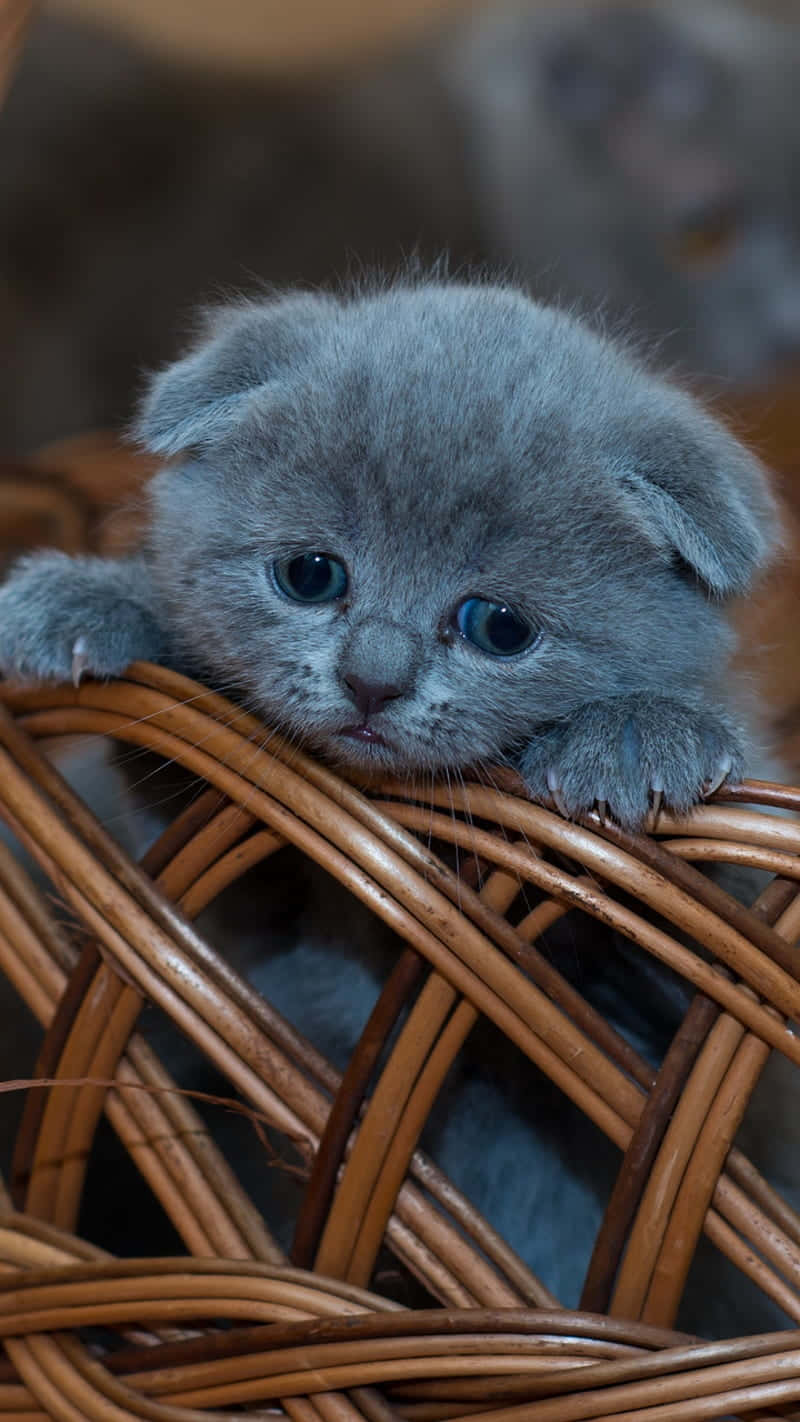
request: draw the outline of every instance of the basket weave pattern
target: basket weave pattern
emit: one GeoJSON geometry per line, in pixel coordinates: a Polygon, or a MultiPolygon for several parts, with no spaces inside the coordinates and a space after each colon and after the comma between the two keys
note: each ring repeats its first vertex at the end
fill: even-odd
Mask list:
{"type": "Polygon", "coordinates": [[[800,1323],[800,1221],[731,1142],[771,1048],[800,1066],[800,1042],[784,1024],[800,1016],[800,985],[792,946],[800,933],[799,826],[734,802],[800,808],[800,793],[762,785],[729,792],[682,822],[661,815],[655,836],[633,837],[596,820],[574,825],[504,788],[383,785],[364,792],[281,742],[235,706],[168,671],[140,664],[122,682],[30,691],[4,687],[0,717],[0,809],[86,930],[76,944],[9,854],[0,854],[0,961],[46,1031],[39,1073],[58,1084],[31,1092],[17,1148],[17,1177],[27,1183],[20,1213],[7,1206],[0,1243],[8,1278],[0,1282],[0,1324],[9,1363],[0,1377],[0,1409],[21,1416],[182,1418],[219,1415],[242,1401],[281,1408],[298,1420],[523,1416],[527,1419],[765,1417],[800,1401],[800,1333],[705,1345],[669,1331],[701,1231],[800,1323]],[[580,1314],[566,1312],[416,1145],[445,1074],[479,1014],[487,1015],[621,1148],[621,1169],[590,1265],[580,1314]],[[190,922],[233,880],[288,841],[319,862],[393,927],[405,944],[343,1078],[197,935],[190,922]],[[310,1169],[290,1267],[197,1114],[135,1027],[144,999],[156,1001],[228,1078],[232,1092],[299,1147],[310,1169]],[[612,925],[691,982],[696,996],[660,1069],[655,1073],[536,949],[541,933],[572,906],[612,925]],[[208,785],[136,867],[110,839],[35,746],[38,738],[79,732],[101,734],[172,757],[208,785]],[[73,1236],[88,1154],[103,1109],[186,1243],[186,1258],[117,1262],[73,1236]],[[383,1239],[441,1303],[441,1310],[412,1311],[365,1292],[383,1239]],[[737,904],[692,867],[717,860],[761,867],[775,876],[753,909],[737,904]],[[428,847],[431,834],[483,866],[477,888],[453,873],[428,847]],[[93,1323],[121,1335],[123,1346],[100,1359],[75,1332],[93,1323]],[[506,917],[522,878],[540,893],[539,905],[513,926],[506,917]],[[391,1053],[380,1055],[389,1032],[407,1011],[391,1053]]]}

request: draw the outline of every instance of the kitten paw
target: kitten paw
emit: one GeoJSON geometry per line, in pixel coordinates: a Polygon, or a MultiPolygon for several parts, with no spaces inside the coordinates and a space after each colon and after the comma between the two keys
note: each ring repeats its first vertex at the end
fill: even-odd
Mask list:
{"type": "Polygon", "coordinates": [[[658,815],[663,803],[680,814],[716,790],[728,777],[738,778],[743,768],[743,749],[739,732],[733,720],[723,711],[684,704],[654,695],[644,693],[583,706],[567,719],[542,727],[523,752],[519,766],[532,797],[551,799],[566,818],[578,816],[596,808],[602,821],[609,816],[628,828],[640,827],[658,815]]]}
{"type": "Polygon", "coordinates": [[[0,589],[0,673],[8,679],[27,681],[72,681],[76,687],[87,673],[102,678],[120,675],[133,660],[160,660],[164,650],[162,633],[146,603],[147,585],[142,566],[137,560],[115,561],[92,558],[72,558],[60,553],[45,553],[24,559],[0,589]]]}

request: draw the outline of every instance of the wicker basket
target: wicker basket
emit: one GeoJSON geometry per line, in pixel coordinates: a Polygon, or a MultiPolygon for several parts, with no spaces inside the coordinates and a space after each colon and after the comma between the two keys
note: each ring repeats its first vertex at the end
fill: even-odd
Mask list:
{"type": "Polygon", "coordinates": [[[800,1015],[800,985],[792,946],[800,931],[800,827],[736,802],[800,808],[800,793],[761,784],[729,792],[680,823],[662,815],[655,836],[634,837],[594,820],[575,825],[505,789],[383,785],[364,792],[281,742],[228,702],[169,671],[139,664],[122,682],[32,691],[4,688],[0,716],[0,810],[85,928],[77,945],[9,854],[0,855],[0,951],[2,966],[46,1030],[39,1072],[51,1085],[31,1092],[16,1155],[27,1192],[19,1214],[8,1203],[0,1235],[7,1276],[0,1300],[7,1364],[0,1374],[0,1410],[16,1417],[177,1418],[224,1415],[238,1403],[281,1408],[298,1419],[518,1417],[545,1420],[783,1415],[800,1397],[800,1332],[710,1345],[669,1332],[698,1237],[703,1232],[794,1318],[800,1319],[800,1221],[730,1143],[771,1048],[800,1066],[800,1041],[784,1024],[800,1015]],[[622,1149],[622,1164],[585,1283],[585,1313],[566,1312],[415,1145],[446,1071],[479,1014],[488,1016],[622,1149]],[[190,922],[222,889],[288,841],[317,861],[398,931],[409,947],[399,957],[343,1078],[207,946],[190,922]],[[297,1144],[310,1169],[294,1250],[306,1269],[290,1268],[198,1116],[135,1027],[144,999],[156,1001],[228,1078],[232,1092],[297,1144]],[[571,906],[611,925],[683,976],[696,994],[661,1068],[654,1073],[536,950],[538,936],[571,906]],[[208,783],[136,867],[108,837],[34,744],[42,737],[90,732],[156,750],[208,783]],[[118,1262],[74,1236],[87,1154],[103,1110],[185,1241],[187,1256],[118,1262]],[[441,1303],[441,1309],[410,1310],[365,1292],[383,1240],[441,1303]],[[775,876],[753,909],[738,905],[692,867],[718,860],[762,867],[775,876]],[[477,853],[484,870],[477,890],[429,851],[429,834],[477,853]],[[523,878],[539,891],[540,904],[513,928],[505,916],[523,878]],[[105,1351],[80,1340],[88,1324],[104,1329],[105,1351]],[[380,1051],[403,1010],[406,1021],[387,1056],[380,1051]]]}
{"type": "Polygon", "coordinates": [[[90,551],[114,557],[137,542],[143,523],[143,507],[139,496],[143,484],[153,471],[153,462],[109,434],[98,432],[59,441],[40,450],[33,458],[0,461],[0,571],[21,549],[40,546],[57,547],[67,552],[90,551]]]}

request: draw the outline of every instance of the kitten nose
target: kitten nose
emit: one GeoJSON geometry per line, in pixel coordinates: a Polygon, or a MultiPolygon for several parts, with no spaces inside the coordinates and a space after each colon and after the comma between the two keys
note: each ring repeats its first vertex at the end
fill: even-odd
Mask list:
{"type": "Polygon", "coordinates": [[[341,650],[337,671],[340,685],[365,719],[379,712],[390,702],[412,693],[417,669],[421,660],[421,637],[414,629],[386,618],[366,617],[355,625],[341,650]]]}
{"type": "Polygon", "coordinates": [[[344,677],[344,682],[358,710],[366,719],[383,708],[386,703],[403,695],[404,688],[396,683],[367,681],[351,672],[344,677]]]}

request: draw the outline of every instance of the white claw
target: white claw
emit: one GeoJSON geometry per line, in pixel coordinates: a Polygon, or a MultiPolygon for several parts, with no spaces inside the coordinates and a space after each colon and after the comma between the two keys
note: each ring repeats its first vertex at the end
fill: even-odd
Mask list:
{"type": "Polygon", "coordinates": [[[719,764],[715,775],[707,784],[704,789],[704,795],[707,797],[712,795],[724,782],[730,773],[732,766],[732,761],[730,757],[725,757],[719,764]]]}
{"type": "Polygon", "coordinates": [[[607,819],[607,803],[606,799],[602,798],[596,800],[596,805],[597,811],[601,824],[605,824],[607,819]]]}
{"type": "Polygon", "coordinates": [[[663,799],[663,789],[652,787],[651,824],[653,829],[656,828],[659,816],[661,811],[663,799]]]}
{"type": "Polygon", "coordinates": [[[561,791],[561,787],[559,781],[555,772],[550,769],[547,773],[547,785],[552,798],[557,808],[564,818],[569,818],[569,811],[561,791]]]}
{"type": "Polygon", "coordinates": [[[74,643],[72,650],[72,665],[71,672],[73,685],[78,688],[82,678],[87,669],[89,660],[87,643],[84,637],[80,635],[74,643]]]}

